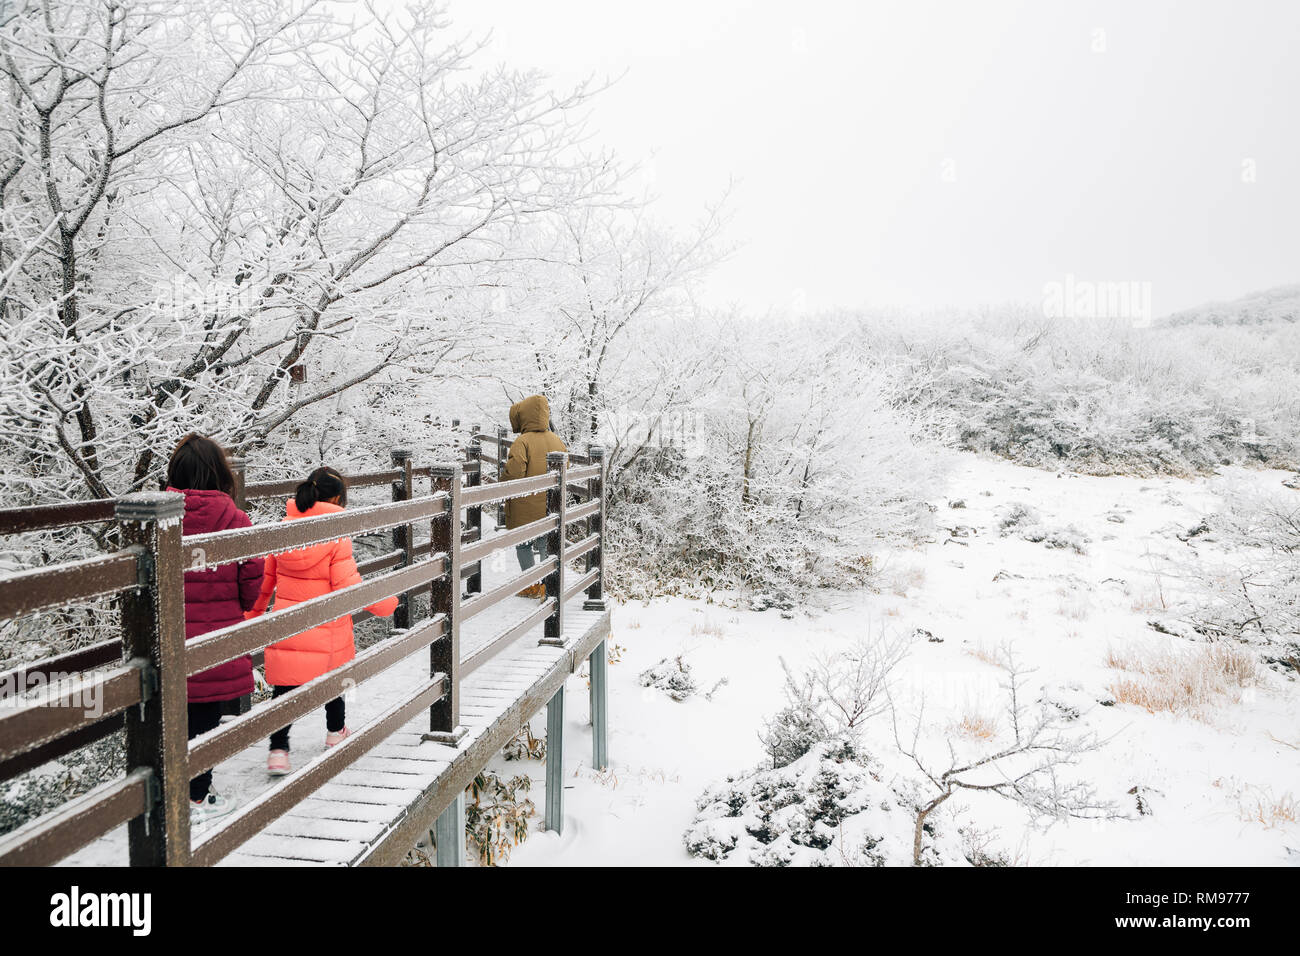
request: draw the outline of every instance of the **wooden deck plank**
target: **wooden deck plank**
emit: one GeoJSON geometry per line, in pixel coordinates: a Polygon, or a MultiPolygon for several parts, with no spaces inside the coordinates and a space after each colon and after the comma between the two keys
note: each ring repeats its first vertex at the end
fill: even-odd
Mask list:
{"type": "Polygon", "coordinates": [[[524,667],[496,669],[489,671],[485,667],[481,673],[473,675],[470,680],[477,678],[486,685],[489,682],[497,680],[521,680],[531,683],[554,663],[553,659],[524,667]]]}
{"type": "Polygon", "coordinates": [[[264,833],[272,836],[301,837],[369,843],[381,835],[388,825],[388,820],[364,821],[340,820],[308,815],[291,814],[280,818],[268,826],[264,833]]]}
{"type": "Polygon", "coordinates": [[[473,682],[483,683],[499,679],[514,679],[531,681],[554,664],[556,658],[551,658],[534,662],[530,662],[517,668],[501,668],[485,666],[477,671],[468,678],[466,683],[473,682]]]}
{"type": "Polygon", "coordinates": [[[404,730],[396,733],[385,740],[383,746],[388,747],[416,748],[421,746],[426,743],[421,734],[411,731],[404,730]]]}
{"type": "Polygon", "coordinates": [[[476,688],[481,691],[500,692],[502,701],[506,702],[531,686],[536,680],[523,679],[506,681],[500,678],[493,678],[485,681],[476,688]]]}
{"type": "Polygon", "coordinates": [[[505,690],[497,688],[476,688],[471,692],[474,700],[479,701],[478,710],[493,714],[506,706],[519,695],[516,690],[505,690]]]}
{"type": "Polygon", "coordinates": [[[329,782],[316,791],[326,799],[334,799],[352,802],[377,804],[388,807],[401,807],[417,798],[421,791],[415,788],[401,789],[375,788],[329,782]]]}
{"type": "Polygon", "coordinates": [[[242,856],[308,861],[319,863],[348,863],[354,859],[367,847],[361,841],[344,841],[301,836],[278,836],[265,831],[242,846],[239,851],[242,856]]]}
{"type": "Polygon", "coordinates": [[[323,819],[386,824],[393,817],[390,808],[382,804],[358,803],[349,801],[320,799],[318,796],[313,796],[299,805],[294,812],[300,815],[307,815],[323,819]]]}
{"type": "Polygon", "coordinates": [[[217,863],[217,867],[229,867],[233,866],[244,867],[252,866],[261,867],[272,866],[277,867],[302,867],[343,866],[348,865],[342,861],[337,861],[328,863],[320,861],[267,856],[259,856],[245,853],[241,850],[233,853],[217,863]]]}
{"type": "Polygon", "coordinates": [[[560,648],[542,645],[531,644],[521,648],[517,648],[507,657],[500,657],[490,660],[479,669],[485,671],[500,667],[527,667],[557,659],[561,654],[560,648]]]}
{"type": "Polygon", "coordinates": [[[355,770],[373,771],[416,776],[422,776],[440,765],[445,765],[445,761],[422,757],[415,754],[408,756],[389,753],[372,752],[354,765],[355,770]]]}
{"type": "MultiPolygon", "coordinates": [[[[476,695],[468,699],[475,702],[476,713],[481,716],[487,714],[496,714],[517,695],[510,695],[491,697],[482,696],[476,695]]],[[[465,701],[463,699],[461,708],[464,708],[465,701]]]]}
{"type": "Polygon", "coordinates": [[[424,773],[418,774],[394,773],[387,771],[351,768],[337,775],[333,782],[342,785],[369,787],[381,789],[403,790],[422,789],[438,777],[440,767],[434,763],[424,773]]]}

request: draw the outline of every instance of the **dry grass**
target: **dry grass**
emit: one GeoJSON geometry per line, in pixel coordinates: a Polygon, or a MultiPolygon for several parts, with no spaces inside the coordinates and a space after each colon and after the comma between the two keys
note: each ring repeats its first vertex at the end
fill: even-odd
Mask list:
{"type": "Polygon", "coordinates": [[[1300,823],[1300,804],[1292,793],[1288,792],[1276,797],[1268,789],[1248,788],[1238,795],[1241,819],[1246,822],[1259,823],[1269,828],[1300,823]]]}
{"type": "Polygon", "coordinates": [[[1112,646],[1108,648],[1104,663],[1109,668],[1117,670],[1139,670],[1144,666],[1137,651],[1127,648],[1118,649],[1112,646]]]}
{"type": "Polygon", "coordinates": [[[920,588],[926,580],[926,574],[924,568],[918,567],[912,567],[896,570],[883,576],[885,579],[882,583],[885,589],[896,596],[906,597],[909,590],[920,588]]]}
{"type": "Polygon", "coordinates": [[[1235,703],[1241,701],[1241,690],[1258,682],[1258,665],[1253,655],[1240,647],[1222,642],[1214,642],[1183,651],[1171,648],[1153,649],[1109,649],[1105,662],[1109,668],[1140,676],[1118,678],[1109,687],[1116,701],[1141,707],[1149,712],[1166,712],[1204,717],[1207,707],[1227,699],[1235,703]]]}
{"type": "Polygon", "coordinates": [[[1245,822],[1262,824],[1267,828],[1291,825],[1300,822],[1300,801],[1289,791],[1277,797],[1270,788],[1240,783],[1230,778],[1218,778],[1211,783],[1215,787],[1229,791],[1237,801],[1239,818],[1245,822]]]}
{"type": "Polygon", "coordinates": [[[399,865],[405,867],[432,867],[436,866],[434,857],[425,849],[421,845],[411,849],[403,860],[399,865]]]}
{"type": "Polygon", "coordinates": [[[706,636],[718,638],[722,638],[725,634],[725,630],[722,625],[712,621],[704,621],[706,622],[693,624],[691,628],[691,634],[694,636],[706,636]]]}
{"type": "Polygon", "coordinates": [[[966,654],[982,662],[992,666],[1001,668],[1005,666],[1006,656],[1003,648],[991,648],[980,644],[965,649],[966,654]]]}
{"type": "Polygon", "coordinates": [[[960,736],[973,740],[988,741],[993,739],[997,736],[998,728],[996,720],[974,710],[968,708],[959,721],[950,726],[951,731],[960,736]]]}
{"type": "Polygon", "coordinates": [[[1167,605],[1162,595],[1157,591],[1146,591],[1133,598],[1130,608],[1135,612],[1144,614],[1167,610],[1167,605]]]}
{"type": "Polygon", "coordinates": [[[1081,621],[1087,619],[1092,606],[1085,596],[1073,595],[1062,599],[1058,606],[1058,611],[1060,615],[1070,620],[1081,621]]]}

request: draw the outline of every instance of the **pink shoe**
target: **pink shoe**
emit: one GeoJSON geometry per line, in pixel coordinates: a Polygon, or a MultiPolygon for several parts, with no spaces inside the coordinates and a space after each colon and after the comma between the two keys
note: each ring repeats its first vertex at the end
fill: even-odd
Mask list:
{"type": "Polygon", "coordinates": [[[267,763],[267,771],[269,775],[276,776],[281,776],[289,774],[291,770],[288,750],[277,750],[269,751],[267,763]]]}
{"type": "Polygon", "coordinates": [[[327,732],[325,742],[327,747],[334,747],[343,741],[351,733],[348,727],[345,726],[343,729],[337,732],[327,732]]]}

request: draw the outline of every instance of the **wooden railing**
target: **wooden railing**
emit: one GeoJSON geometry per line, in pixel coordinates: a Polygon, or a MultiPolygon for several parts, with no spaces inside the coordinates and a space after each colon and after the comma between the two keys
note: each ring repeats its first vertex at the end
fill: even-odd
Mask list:
{"type": "MultiPolygon", "coordinates": [[[[117,597],[121,637],[0,674],[0,686],[23,690],[0,700],[0,781],[125,728],[127,773],[0,837],[0,865],[52,863],[126,822],[131,865],[206,865],[216,863],[423,711],[429,712],[426,738],[455,746],[464,733],[459,720],[460,680],[532,628],[544,623],[544,642],[561,640],[565,602],[583,593],[598,606],[603,590],[604,457],[599,447],[582,456],[549,454],[547,474],[511,482],[484,481],[482,445],[472,440],[463,461],[417,468],[409,450],[394,450],[390,470],[349,477],[350,488],[392,484],[392,503],[346,509],[336,514],[198,535],[182,536],[183,495],[167,492],[131,494],[110,503],[94,502],[0,511],[0,532],[33,531],[107,519],[118,522],[120,551],[0,577],[0,620],[98,598],[117,597]],[[188,780],[410,656],[427,649],[430,656],[428,680],[324,755],[206,831],[191,845],[188,780]],[[186,570],[230,563],[345,537],[390,532],[393,549],[358,564],[365,578],[357,585],[185,641],[183,575],[186,570]],[[400,599],[392,636],[362,651],[351,661],[188,742],[186,678],[285,639],[395,595],[400,599]],[[462,659],[460,624],[523,589],[542,581],[546,597],[537,608],[462,659]],[[546,535],[549,557],[511,580],[483,593],[481,563],[497,552],[546,535]],[[502,505],[506,499],[539,492],[547,495],[546,517],[517,529],[482,538],[482,508],[502,505]],[[431,612],[418,620],[415,595],[427,588],[431,612]],[[415,494],[415,480],[429,479],[429,493],[415,494]],[[417,542],[419,526],[428,526],[429,540],[417,542]]],[[[291,495],[297,482],[245,483],[243,463],[236,461],[238,502],[291,495]]]]}

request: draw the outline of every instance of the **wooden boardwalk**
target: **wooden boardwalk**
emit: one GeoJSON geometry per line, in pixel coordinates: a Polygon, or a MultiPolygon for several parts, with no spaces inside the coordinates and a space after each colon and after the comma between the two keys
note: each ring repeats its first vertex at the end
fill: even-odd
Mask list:
{"type": "MultiPolygon", "coordinates": [[[[115,519],[119,546],[115,553],[0,575],[0,619],[13,619],[91,599],[110,599],[118,605],[119,637],[1,675],[15,686],[39,685],[0,715],[0,782],[124,730],[127,772],[0,837],[0,864],[131,865],[382,865],[399,863],[428,831],[436,833],[439,865],[461,865],[465,855],[465,789],[493,757],[543,705],[547,711],[546,827],[563,830],[564,686],[582,661],[590,660],[593,765],[607,767],[606,647],[611,621],[603,599],[604,451],[547,454],[546,473],[507,482],[500,480],[507,439],[498,429],[495,457],[482,451],[483,434],[473,427],[464,459],[416,468],[409,450],[393,449],[390,469],[352,477],[353,487],[391,486],[392,503],[365,505],[324,516],[193,535],[182,533],[183,496],[175,493],[142,493],[96,502],[0,510],[0,534],[37,532],[115,519]],[[362,582],[186,641],[182,577],[197,558],[208,568],[356,535],[390,539],[393,547],[361,562],[362,582]],[[186,678],[370,606],[388,596],[399,597],[392,634],[284,696],[226,715],[215,729],[187,741],[186,678]],[[191,819],[190,777],[213,767],[215,791],[231,800],[234,812],[200,824],[191,819]],[[506,531],[493,518],[511,498],[544,494],[547,511],[538,519],[506,531]],[[291,723],[293,773],[273,779],[266,772],[267,734],[291,723]],[[351,737],[325,749],[321,707],[340,695],[346,700],[351,737]],[[541,541],[546,551],[525,570],[517,569],[516,549],[541,541]],[[541,588],[542,600],[519,598],[520,590],[541,588]],[[485,466],[496,465],[498,481],[488,481],[485,466]],[[78,706],[93,691],[98,707],[78,706]]],[[[280,498],[293,490],[284,482],[246,483],[240,470],[235,502],[280,498]]]]}
{"type": "MultiPolygon", "coordinates": [[[[610,611],[584,610],[582,598],[576,598],[565,605],[565,647],[539,644],[544,627],[540,623],[462,680],[461,722],[468,732],[456,747],[422,739],[429,726],[427,714],[421,714],[218,864],[228,866],[399,865],[408,852],[455,802],[489,760],[518,732],[520,725],[550,703],[585,659],[602,646],[610,631],[610,611]]],[[[236,786],[221,789],[238,797],[240,808],[269,796],[328,753],[315,739],[324,735],[313,716],[293,726],[295,773],[280,779],[265,776],[265,746],[250,748],[215,770],[218,785],[234,777],[236,786]]],[[[349,724],[355,732],[380,715],[410,687],[427,678],[428,660],[416,654],[365,686],[366,699],[349,703],[349,724]]],[[[525,619],[537,602],[515,598],[464,625],[461,658],[467,659],[513,619],[525,619]]],[[[63,865],[86,866],[122,860],[127,841],[126,827],[120,827],[62,861],[63,865]]],[[[563,748],[548,740],[547,776],[558,784],[562,774],[563,748]]],[[[220,820],[191,834],[195,849],[221,825],[220,820]]],[[[557,828],[557,821],[545,820],[547,828],[557,828]]]]}
{"type": "MultiPolygon", "coordinates": [[[[422,715],[296,808],[218,865],[396,865],[465,789],[493,755],[518,732],[521,723],[550,702],[585,658],[602,645],[610,630],[610,611],[584,611],[579,600],[566,609],[566,648],[540,645],[541,624],[462,682],[461,718],[468,733],[456,748],[422,739],[428,718],[422,715]]],[[[553,776],[550,761],[563,759],[563,746],[548,749],[548,777],[553,776]]],[[[463,842],[463,825],[455,836],[463,842]]]]}

